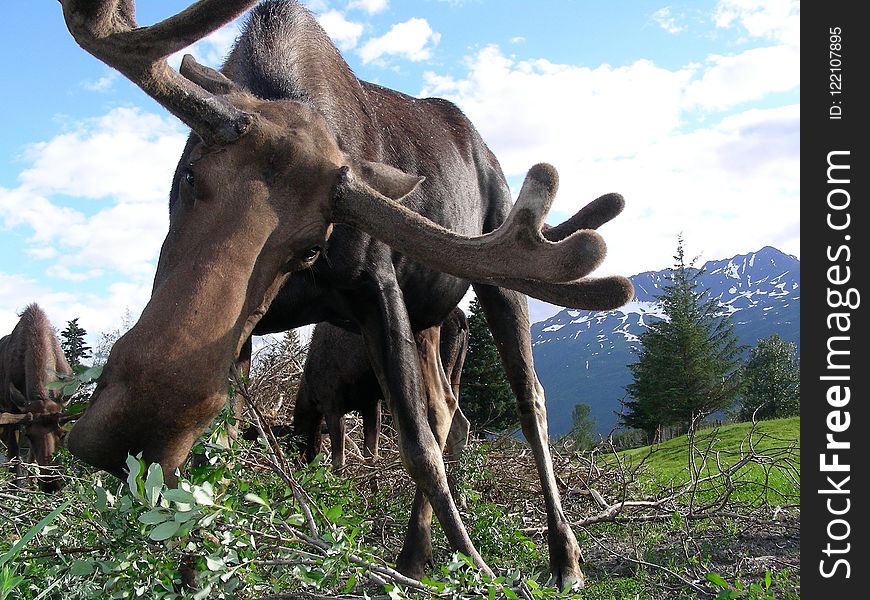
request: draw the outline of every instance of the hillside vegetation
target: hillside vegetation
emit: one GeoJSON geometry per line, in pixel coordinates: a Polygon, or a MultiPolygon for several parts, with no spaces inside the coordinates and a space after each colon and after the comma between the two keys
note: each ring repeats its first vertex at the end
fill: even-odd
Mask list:
{"type": "MultiPolygon", "coordinates": [[[[583,547],[588,584],[584,591],[559,593],[548,586],[544,511],[535,467],[528,447],[512,438],[472,443],[453,470],[465,507],[462,512],[473,540],[499,577],[491,581],[450,550],[436,525],[434,538],[436,566],[426,582],[407,581],[389,567],[401,546],[414,489],[399,462],[392,431],[383,432],[381,461],[371,468],[350,450],[347,472],[339,478],[323,462],[303,468],[263,438],[225,450],[205,440],[206,465],[186,472],[179,489],[167,489],[158,470],[130,457],[131,475],[124,483],[85,467],[64,452],[67,487],[54,497],[13,487],[8,473],[0,474],[0,540],[0,598],[364,598],[555,598],[620,599],[726,597],[799,598],[799,510],[796,505],[798,419],[759,424],[750,451],[748,423],[701,432],[695,440],[695,457],[703,464],[693,480],[688,467],[688,439],[675,439],[656,447],[617,453],[601,447],[590,453],[554,445],[554,461],[565,508],[583,547]],[[712,467],[717,452],[721,469],[712,467]]],[[[215,441],[224,424],[217,422],[210,438],[215,441]]]]}

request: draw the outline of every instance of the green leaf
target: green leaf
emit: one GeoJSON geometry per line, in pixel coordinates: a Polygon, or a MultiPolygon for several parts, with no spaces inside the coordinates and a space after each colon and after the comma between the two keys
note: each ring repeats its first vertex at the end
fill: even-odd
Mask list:
{"type": "Polygon", "coordinates": [[[765,585],[765,589],[769,589],[772,583],[772,579],[771,572],[766,570],[765,575],[765,580],[764,578],[765,585]]]}
{"type": "Polygon", "coordinates": [[[100,512],[104,512],[108,506],[108,497],[105,489],[99,484],[95,489],[95,503],[97,508],[100,512]]]}
{"type": "Polygon", "coordinates": [[[79,376],[89,368],[85,365],[81,364],[74,364],[71,368],[73,372],[74,376],[78,377],[79,376]]]}
{"type": "Polygon", "coordinates": [[[82,382],[87,383],[98,380],[102,373],[103,369],[103,365],[99,365],[88,368],[79,374],[79,378],[82,382]]]}
{"type": "Polygon", "coordinates": [[[161,466],[157,463],[152,463],[148,468],[146,479],[144,485],[144,494],[147,502],[150,506],[154,506],[158,502],[160,494],[164,484],[164,478],[161,466]]]}
{"type": "Polygon", "coordinates": [[[205,506],[210,506],[214,505],[213,496],[212,492],[204,487],[197,487],[192,490],[192,495],[197,504],[205,506]]]}
{"type": "Polygon", "coordinates": [[[354,572],[352,572],[347,582],[347,583],[344,587],[344,593],[350,593],[356,587],[357,579],[357,574],[354,572]]]}
{"type": "Polygon", "coordinates": [[[329,509],[325,514],[326,518],[331,522],[333,522],[339,518],[340,518],[343,512],[342,508],[339,504],[329,509]]]}
{"type": "Polygon", "coordinates": [[[721,588],[727,588],[729,587],[726,581],[719,575],[715,573],[709,572],[705,576],[706,580],[717,586],[721,588]]]}
{"type": "Polygon", "coordinates": [[[262,498],[256,494],[252,493],[247,493],[244,497],[245,500],[249,502],[261,505],[269,509],[268,503],[262,498]]]}
{"type": "Polygon", "coordinates": [[[286,521],[289,525],[298,527],[306,525],[306,519],[301,513],[295,513],[287,517],[286,521]]]}
{"type": "Polygon", "coordinates": [[[69,574],[76,576],[82,577],[90,575],[94,572],[95,568],[94,562],[89,560],[74,560],[69,569],[69,574]]]}
{"type": "Polygon", "coordinates": [[[207,568],[211,571],[221,571],[226,569],[226,565],[224,561],[221,557],[217,556],[207,556],[206,559],[206,564],[207,568]]]}
{"type": "Polygon", "coordinates": [[[200,590],[196,592],[193,596],[193,600],[204,600],[208,597],[212,590],[212,585],[210,584],[200,590]]]}
{"type": "Polygon", "coordinates": [[[137,457],[129,455],[127,456],[126,463],[128,469],[127,484],[132,495],[139,500],[143,499],[142,495],[139,489],[139,482],[138,480],[142,472],[142,461],[137,457]]]}
{"type": "Polygon", "coordinates": [[[102,574],[108,574],[115,571],[119,564],[115,561],[99,560],[97,562],[102,574]]]}
{"type": "Polygon", "coordinates": [[[149,538],[155,541],[162,541],[170,538],[176,534],[180,528],[180,524],[173,520],[169,520],[156,526],[149,534],[149,538]]]}
{"type": "Polygon", "coordinates": [[[144,524],[158,524],[163,522],[169,520],[170,516],[164,509],[159,508],[155,508],[139,516],[138,521],[144,524]]]}
{"type": "Polygon", "coordinates": [[[63,386],[63,396],[71,396],[82,386],[82,382],[77,380],[63,386]]]}
{"type": "Polygon", "coordinates": [[[217,511],[209,514],[202,518],[199,522],[199,526],[204,527],[208,527],[215,520],[218,515],[217,511]]]}
{"type": "Polygon", "coordinates": [[[48,390],[57,390],[62,388],[67,385],[67,382],[60,380],[56,380],[50,382],[45,385],[48,390]]]}
{"type": "Polygon", "coordinates": [[[169,489],[164,492],[164,497],[171,501],[175,502],[179,504],[192,505],[196,504],[196,501],[193,495],[189,492],[179,488],[172,488],[174,489],[169,489]]]}
{"type": "Polygon", "coordinates": [[[195,510],[180,511],[175,513],[174,520],[180,524],[185,523],[199,516],[200,512],[194,509],[195,510]]]}

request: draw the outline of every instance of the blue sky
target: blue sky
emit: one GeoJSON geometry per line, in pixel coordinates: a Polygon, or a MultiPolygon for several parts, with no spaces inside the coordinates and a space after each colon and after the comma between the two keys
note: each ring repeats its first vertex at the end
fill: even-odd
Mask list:
{"type": "MultiPolygon", "coordinates": [[[[561,185],[550,221],[560,220],[603,192],[618,191],[626,197],[626,212],[602,229],[610,253],[598,273],[631,274],[670,266],[679,233],[685,237],[688,254],[709,261],[772,246],[799,257],[799,1],[713,0],[671,3],[647,1],[509,0],[313,0],[307,1],[359,77],[414,95],[448,97],[466,112],[500,160],[515,192],[530,165],[546,160],[560,171],[561,185]]],[[[0,26],[0,77],[26,93],[0,95],[0,108],[7,119],[0,141],[0,334],[10,331],[26,303],[39,302],[57,328],[76,316],[93,337],[137,317],[149,297],[158,252],[167,227],[166,201],[171,177],[186,134],[181,125],[134,86],[79,48],[67,32],[57,0],[8,0],[0,26]]],[[[189,49],[202,63],[218,67],[239,30],[236,22],[189,49]]],[[[148,25],[184,8],[189,3],[172,0],[137,1],[139,25],[148,25]]],[[[550,309],[534,305],[533,321],[546,317],[550,309]]]]}

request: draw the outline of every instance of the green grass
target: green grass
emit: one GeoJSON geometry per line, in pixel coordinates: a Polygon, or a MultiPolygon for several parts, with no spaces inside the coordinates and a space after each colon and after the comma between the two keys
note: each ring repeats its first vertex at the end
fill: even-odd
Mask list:
{"type": "MultiPolygon", "coordinates": [[[[751,461],[740,469],[733,478],[736,486],[735,499],[755,503],[768,502],[779,504],[799,502],[800,446],[800,417],[759,422],[751,436],[752,445],[756,453],[763,456],[763,460],[751,461]]],[[[680,486],[690,481],[688,441],[685,435],[658,444],[624,451],[618,454],[628,468],[641,466],[651,479],[651,483],[660,486],[680,486]]],[[[713,475],[735,464],[750,451],[751,423],[738,423],[697,432],[695,439],[695,461],[700,477],[713,475]]]]}

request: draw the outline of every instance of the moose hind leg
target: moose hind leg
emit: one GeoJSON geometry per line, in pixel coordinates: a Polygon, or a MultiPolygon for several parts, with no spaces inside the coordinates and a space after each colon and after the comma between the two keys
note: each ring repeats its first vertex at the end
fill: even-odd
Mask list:
{"type": "Polygon", "coordinates": [[[379,438],[382,420],[381,403],[379,399],[369,403],[362,411],[364,438],[364,457],[369,463],[373,463],[377,460],[379,453],[379,438]]]}
{"type": "Polygon", "coordinates": [[[326,415],[326,422],[329,433],[331,449],[331,457],[333,469],[340,474],[345,466],[345,440],[346,430],[345,415],[340,413],[333,412],[326,415]]]}
{"type": "Polygon", "coordinates": [[[533,452],[544,498],[547,517],[547,533],[552,583],[556,588],[565,589],[584,586],[585,577],[580,567],[580,549],[569,523],[563,511],[555,477],[548,441],[547,419],[544,392],[534,371],[526,297],[514,291],[483,285],[474,285],[474,289],[483,310],[502,359],[509,382],[517,398],[517,407],[523,432],[533,452]]]}

